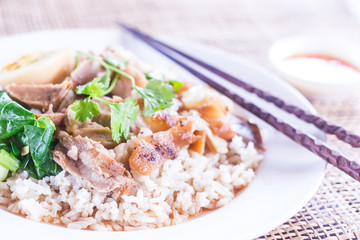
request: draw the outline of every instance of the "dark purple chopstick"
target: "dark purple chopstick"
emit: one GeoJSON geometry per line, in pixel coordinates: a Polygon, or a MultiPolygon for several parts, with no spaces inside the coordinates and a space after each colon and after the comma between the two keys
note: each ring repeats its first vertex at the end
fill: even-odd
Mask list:
{"type": "MultiPolygon", "coordinates": [[[[175,62],[198,78],[225,95],[244,108],[269,124],[279,131],[307,149],[311,151],[328,162],[352,177],[358,181],[360,181],[360,165],[356,162],[348,159],[319,141],[305,134],[299,130],[286,123],[279,120],[269,113],[261,109],[254,104],[247,101],[227,88],[224,87],[218,83],[187,65],[175,57],[173,52],[164,46],[159,44],[158,41],[154,41],[138,32],[136,35],[132,30],[131,32],[137,37],[152,47],[156,50],[175,62]]],[[[122,23],[121,26],[125,27],[122,23]]]]}
{"type": "Polygon", "coordinates": [[[242,80],[220,70],[219,69],[185,53],[176,49],[171,46],[156,39],[122,23],[119,23],[119,25],[128,31],[136,35],[140,38],[145,38],[171,50],[184,57],[190,60],[200,66],[219,76],[232,83],[242,88],[251,93],[255,94],[259,97],[273,104],[289,113],[294,115],[308,123],[309,123],[315,126],[319,129],[329,134],[334,135],[339,139],[349,144],[354,147],[360,147],[360,136],[354,134],[348,131],[342,127],[334,124],[329,123],[324,119],[320,117],[307,112],[299,107],[289,104],[285,103],[285,101],[281,99],[251,85],[243,81],[242,80]]]}

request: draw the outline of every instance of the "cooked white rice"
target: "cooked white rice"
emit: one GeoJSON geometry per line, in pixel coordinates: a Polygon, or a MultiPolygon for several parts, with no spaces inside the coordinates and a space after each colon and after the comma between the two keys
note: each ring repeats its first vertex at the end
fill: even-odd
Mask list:
{"type": "Polygon", "coordinates": [[[214,209],[225,205],[234,198],[234,190],[243,188],[248,185],[254,177],[254,171],[262,157],[254,147],[252,142],[245,144],[241,137],[236,136],[228,145],[229,150],[228,154],[209,154],[205,156],[190,152],[184,147],[180,152],[178,157],[174,160],[166,160],[162,167],[156,170],[150,176],[141,176],[132,171],[135,181],[135,188],[131,195],[121,197],[117,202],[111,196],[84,188],[81,179],[70,175],[63,171],[56,176],[46,177],[41,180],[36,180],[29,177],[26,171],[16,174],[0,184],[0,204],[6,207],[11,212],[22,215],[31,220],[63,225],[69,228],[112,231],[154,228],[176,224],[186,221],[190,217],[201,213],[202,209],[214,209]]]}
{"type": "MultiPolygon", "coordinates": [[[[234,192],[247,186],[255,176],[254,170],[264,156],[256,150],[252,142],[245,143],[240,136],[236,136],[229,142],[217,137],[216,144],[221,153],[201,155],[191,151],[185,147],[181,149],[176,159],[165,161],[161,167],[155,170],[148,176],[140,175],[132,171],[135,182],[135,186],[129,196],[123,196],[117,200],[107,194],[98,192],[85,187],[81,178],[70,175],[64,170],[56,176],[46,177],[41,180],[31,179],[26,171],[14,174],[4,182],[0,182],[0,206],[4,206],[8,211],[22,215],[31,220],[63,225],[70,228],[79,229],[113,231],[154,228],[181,223],[196,215],[200,214],[203,209],[214,209],[224,206],[234,198],[234,192]]],[[[173,104],[169,110],[178,112],[182,104],[189,109],[209,99],[218,103],[231,112],[233,105],[232,101],[214,90],[200,85],[195,85],[183,93],[182,101],[173,98],[173,104]]],[[[130,135],[132,140],[122,143],[109,152],[120,162],[126,164],[129,157],[129,149],[133,149],[135,140],[139,137],[151,135],[151,131],[141,118],[140,111],[136,123],[132,124],[130,135]]],[[[199,129],[205,130],[208,135],[212,134],[208,124],[201,118],[196,110],[183,111],[179,114],[192,119],[199,129]]],[[[123,49],[118,49],[118,54],[128,59],[135,58],[131,53],[123,49]]],[[[67,151],[67,155],[76,154],[77,148],[67,151]]],[[[140,62],[143,72],[149,71],[144,64],[140,62]]],[[[138,93],[132,90],[132,98],[137,99],[138,93]]]]}

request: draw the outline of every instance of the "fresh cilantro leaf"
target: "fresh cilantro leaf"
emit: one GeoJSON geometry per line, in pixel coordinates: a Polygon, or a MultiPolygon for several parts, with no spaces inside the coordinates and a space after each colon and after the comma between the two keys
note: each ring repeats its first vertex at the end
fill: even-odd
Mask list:
{"type": "Polygon", "coordinates": [[[147,80],[156,79],[164,81],[164,76],[162,72],[161,71],[157,71],[155,70],[150,72],[144,73],[144,74],[147,80]]]}
{"type": "Polygon", "coordinates": [[[102,91],[103,89],[103,95],[106,90],[107,89],[109,88],[111,80],[111,71],[109,70],[107,70],[106,74],[100,78],[99,82],[98,83],[100,84],[102,91]]]}
{"type": "Polygon", "coordinates": [[[72,104],[71,109],[74,111],[74,115],[75,119],[81,122],[85,122],[87,118],[91,119],[95,116],[99,115],[100,112],[98,104],[91,101],[91,97],[89,97],[83,100],[77,100],[72,104]]]}
{"type": "Polygon", "coordinates": [[[142,115],[146,117],[152,116],[155,111],[163,109],[172,106],[172,99],[176,96],[171,85],[160,80],[155,79],[151,79],[144,88],[136,87],[138,86],[133,86],[140,95],[144,102],[144,109],[142,115]]]}
{"type": "Polygon", "coordinates": [[[73,71],[74,70],[78,67],[80,59],[80,54],[81,53],[77,52],[75,62],[74,67],[73,71]]]}
{"type": "Polygon", "coordinates": [[[144,73],[145,76],[147,80],[150,80],[154,77],[151,76],[151,72],[147,72],[149,73],[144,73]]]}
{"type": "MultiPolygon", "coordinates": [[[[102,95],[104,91],[108,86],[104,85],[106,84],[106,80],[102,79],[105,77],[101,78],[95,78],[90,82],[87,83],[83,85],[78,86],[75,91],[78,94],[82,94],[92,96],[90,97],[97,96],[102,96],[102,95]]],[[[105,76],[107,76],[106,74],[105,76]]]]}
{"type": "Polygon", "coordinates": [[[83,122],[99,114],[99,106],[95,103],[91,102],[92,97],[93,98],[109,105],[111,109],[111,128],[113,133],[112,138],[118,143],[122,138],[127,139],[129,135],[130,127],[131,122],[136,121],[136,118],[139,108],[135,100],[129,99],[124,102],[118,103],[111,103],[99,97],[106,95],[111,92],[119,78],[120,74],[130,79],[133,87],[140,95],[144,103],[143,116],[151,116],[155,111],[169,107],[172,103],[172,100],[175,96],[175,92],[182,86],[180,82],[174,81],[171,83],[167,83],[162,80],[158,80],[149,74],[144,74],[149,80],[148,84],[143,88],[136,86],[134,78],[127,73],[121,70],[127,63],[115,57],[110,57],[103,60],[100,58],[87,53],[81,53],[100,63],[100,65],[106,69],[107,74],[101,78],[95,78],[93,81],[78,87],[75,93],[88,95],[89,97],[82,101],[75,101],[71,108],[75,113],[74,118],[83,122]],[[116,74],[110,85],[112,72],[116,74]]]}
{"type": "Polygon", "coordinates": [[[116,142],[120,142],[121,138],[128,139],[129,134],[130,130],[130,123],[136,121],[137,113],[139,109],[139,106],[138,106],[136,101],[132,99],[127,99],[126,101],[118,103],[109,103],[111,110],[111,121],[112,137],[116,142]]]}
{"type": "Polygon", "coordinates": [[[170,79],[169,84],[173,86],[173,88],[176,93],[182,88],[183,84],[182,82],[175,80],[171,80],[170,79]]]}

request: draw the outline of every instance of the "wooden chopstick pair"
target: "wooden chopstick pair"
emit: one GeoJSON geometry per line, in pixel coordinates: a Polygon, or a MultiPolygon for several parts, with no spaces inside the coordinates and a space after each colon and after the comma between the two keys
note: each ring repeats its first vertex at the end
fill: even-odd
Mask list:
{"type": "Polygon", "coordinates": [[[351,133],[341,127],[330,123],[318,116],[311,114],[296,106],[285,103],[285,101],[251,85],[229,74],[224,72],[219,69],[204,62],[150,36],[145,34],[134,28],[119,22],[118,25],[173,61],[198,78],[220,92],[225,95],[244,108],[269,124],[279,131],[307,149],[311,151],[358,181],[360,181],[360,164],[354,161],[348,159],[326,145],[321,141],[307,135],[301,131],[284,122],[252,103],[247,101],[237,94],[189,66],[179,59],[180,56],[185,58],[233,84],[244,89],[249,92],[254,94],[268,102],[272,103],[279,108],[295,116],[304,121],[313,125],[324,132],[335,136],[339,139],[349,144],[354,147],[360,147],[360,136],[351,133]]]}

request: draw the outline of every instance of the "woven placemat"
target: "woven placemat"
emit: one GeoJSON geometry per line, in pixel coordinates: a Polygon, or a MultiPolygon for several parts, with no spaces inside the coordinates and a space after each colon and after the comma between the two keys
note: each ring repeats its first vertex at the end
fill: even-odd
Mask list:
{"type": "MultiPolygon", "coordinates": [[[[254,0],[250,1],[242,0],[184,0],[180,1],[158,0],[75,0],[0,0],[0,36],[33,31],[64,28],[97,27],[115,27],[114,20],[118,19],[138,26],[151,33],[167,35],[196,41],[212,45],[240,55],[266,68],[271,68],[267,59],[267,51],[272,42],[287,35],[306,33],[332,33],[336,35],[342,35],[355,41],[360,41],[359,26],[350,14],[345,0],[320,0],[314,1],[292,0],[254,0]]],[[[285,223],[258,239],[360,239],[360,197],[360,184],[331,166],[328,166],[326,176],[316,194],[305,207],[285,223]]],[[[311,100],[320,115],[355,132],[360,133],[360,116],[359,97],[355,95],[341,101],[327,102],[316,100],[311,100]]],[[[360,159],[359,151],[353,151],[347,144],[340,144],[333,138],[329,138],[330,144],[344,152],[353,159],[360,159]]]]}

